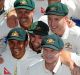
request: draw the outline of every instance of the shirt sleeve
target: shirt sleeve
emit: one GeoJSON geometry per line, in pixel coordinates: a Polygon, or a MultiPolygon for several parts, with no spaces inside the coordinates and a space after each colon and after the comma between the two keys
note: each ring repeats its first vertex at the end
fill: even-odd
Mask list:
{"type": "Polygon", "coordinates": [[[80,67],[80,55],[75,53],[71,53],[71,58],[74,62],[76,65],[80,67]]]}

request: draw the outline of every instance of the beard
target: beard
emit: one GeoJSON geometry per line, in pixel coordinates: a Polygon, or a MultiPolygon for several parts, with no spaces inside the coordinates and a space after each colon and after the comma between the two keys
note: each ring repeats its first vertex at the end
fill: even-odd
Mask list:
{"type": "Polygon", "coordinates": [[[35,48],[31,42],[29,42],[29,45],[32,50],[38,53],[41,53],[41,49],[42,49],[40,45],[36,47],[35,48]]]}

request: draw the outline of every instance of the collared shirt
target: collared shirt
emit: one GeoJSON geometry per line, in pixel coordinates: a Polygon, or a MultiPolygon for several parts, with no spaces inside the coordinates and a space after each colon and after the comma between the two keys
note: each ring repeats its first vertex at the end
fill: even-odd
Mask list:
{"type": "Polygon", "coordinates": [[[3,64],[0,64],[0,73],[1,71],[0,75],[8,74],[13,75],[29,75],[29,67],[37,63],[42,60],[42,58],[37,56],[32,55],[32,54],[28,47],[27,46],[26,51],[24,55],[21,59],[15,59],[12,55],[10,50],[8,46],[7,49],[2,55],[2,56],[4,60],[3,64]],[[7,72],[8,73],[5,72],[6,70],[7,72]]]}
{"type": "Polygon", "coordinates": [[[80,28],[77,26],[71,27],[73,28],[68,28],[68,26],[67,26],[65,31],[62,37],[61,37],[64,43],[64,49],[67,50],[72,51],[70,52],[75,52],[79,54],[80,52],[80,45],[77,43],[80,42],[80,35],[79,31],[80,33],[80,28]]]}
{"type": "MultiPolygon", "coordinates": [[[[62,38],[63,42],[64,42],[64,50],[67,50],[76,53],[76,56],[75,57],[76,59],[78,59],[78,62],[76,62],[76,60],[73,58],[73,61],[79,64],[80,64],[80,60],[76,56],[78,56],[80,58],[80,44],[79,43],[80,42],[80,27],[79,27],[75,25],[74,27],[70,28],[66,25],[66,28],[65,31],[61,38],[62,38]]],[[[43,21],[44,22],[48,24],[48,19],[47,19],[47,15],[43,16],[39,20],[43,21]],[[46,19],[44,20],[44,19],[46,19]]],[[[51,31],[49,31],[49,34],[52,34],[52,32],[51,31]]],[[[77,66],[80,66],[80,65],[77,65],[77,66]]],[[[74,56],[73,57],[74,57],[74,56]]]]}
{"type": "Polygon", "coordinates": [[[71,71],[70,71],[69,67],[63,64],[61,64],[60,57],[55,67],[54,66],[53,73],[48,70],[45,68],[45,60],[43,60],[37,64],[35,64],[33,65],[29,68],[31,72],[30,75],[37,75],[38,72],[38,75],[71,75],[71,71]],[[37,69],[36,69],[37,68],[37,69]],[[36,70],[35,69],[36,69],[36,70]]]}

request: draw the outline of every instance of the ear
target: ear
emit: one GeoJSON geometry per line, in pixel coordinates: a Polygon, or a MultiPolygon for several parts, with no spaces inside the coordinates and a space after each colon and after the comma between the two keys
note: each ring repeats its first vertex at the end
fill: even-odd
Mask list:
{"type": "Polygon", "coordinates": [[[31,12],[32,16],[34,15],[34,8],[31,12]]]}
{"type": "Polygon", "coordinates": [[[25,42],[25,46],[26,48],[28,44],[28,40],[26,40],[25,42]]]}

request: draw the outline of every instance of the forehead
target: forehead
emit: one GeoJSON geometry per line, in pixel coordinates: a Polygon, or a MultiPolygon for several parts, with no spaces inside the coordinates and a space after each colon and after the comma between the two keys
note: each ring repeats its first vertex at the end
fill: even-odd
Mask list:
{"type": "Polygon", "coordinates": [[[31,12],[31,11],[23,8],[19,8],[15,10],[18,11],[24,11],[22,12],[26,11],[31,12]]]}
{"type": "Polygon", "coordinates": [[[60,52],[55,50],[54,49],[48,48],[43,48],[43,51],[55,53],[56,53],[60,52]]]}
{"type": "Polygon", "coordinates": [[[23,43],[24,41],[13,40],[9,40],[9,42],[14,42],[12,44],[17,42],[18,43],[23,43]]]}
{"type": "Polygon", "coordinates": [[[61,19],[64,17],[62,16],[52,15],[48,15],[48,19],[52,19],[56,18],[61,19]]]}

